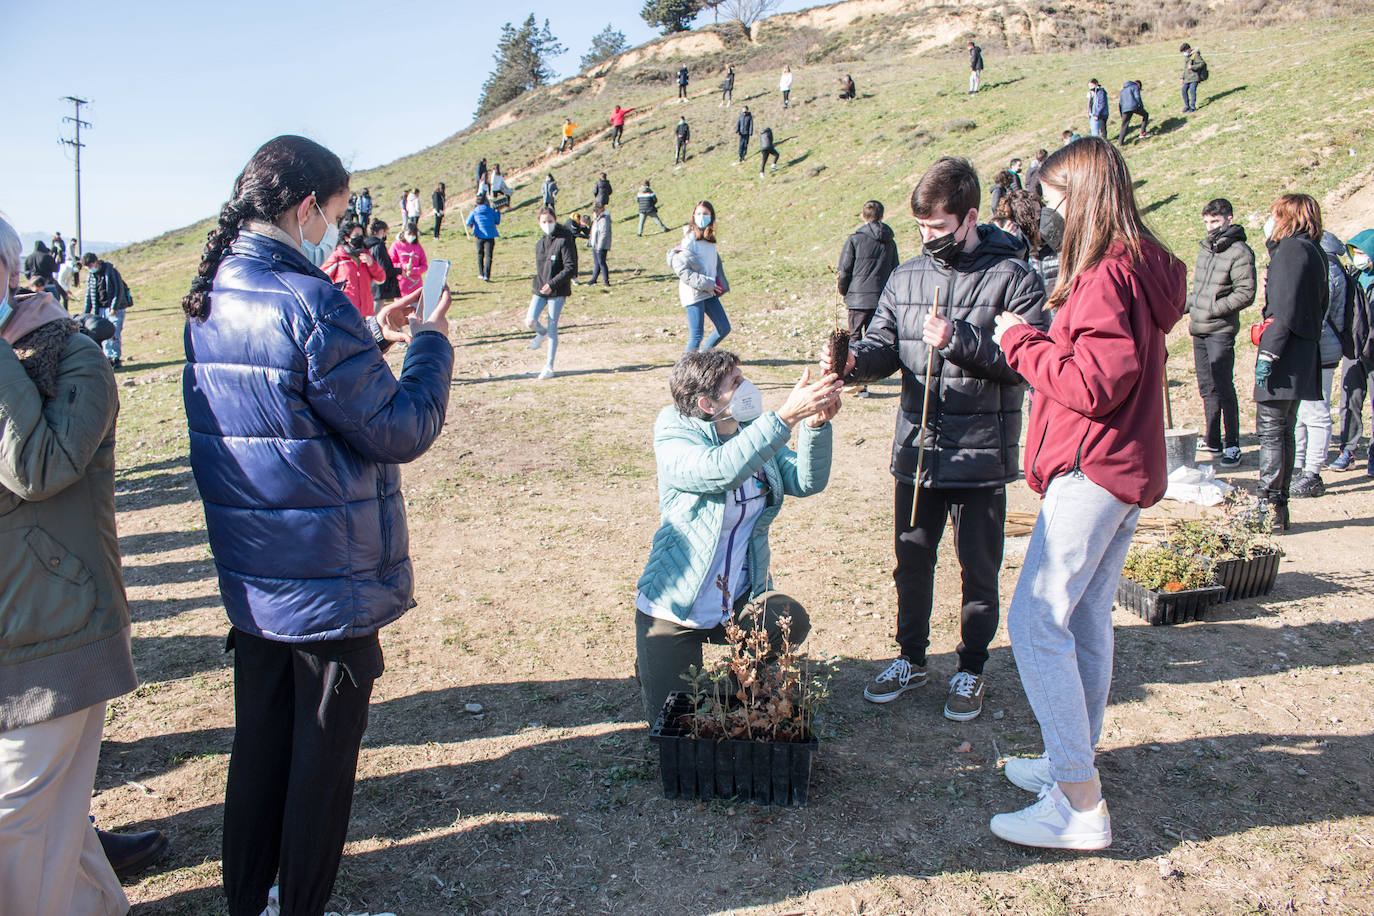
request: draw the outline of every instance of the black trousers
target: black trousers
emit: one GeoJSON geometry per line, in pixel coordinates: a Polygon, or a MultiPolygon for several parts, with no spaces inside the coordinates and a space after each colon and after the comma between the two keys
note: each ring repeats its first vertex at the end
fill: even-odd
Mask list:
{"type": "Polygon", "coordinates": [[[1295,431],[1299,401],[1294,400],[1256,402],[1256,424],[1260,447],[1258,495],[1274,505],[1287,505],[1296,453],[1295,431]]]}
{"type": "Polygon", "coordinates": [[[1237,392],[1234,383],[1234,333],[1226,332],[1214,334],[1193,336],[1193,347],[1198,389],[1204,405],[1205,425],[1204,445],[1214,451],[1227,447],[1239,447],[1237,392]]]}
{"type": "Polygon", "coordinates": [[[494,254],[495,238],[487,239],[478,238],[476,241],[477,251],[478,270],[479,276],[485,279],[490,279],[494,254]]]}
{"type": "Polygon", "coordinates": [[[684,161],[687,157],[686,147],[687,145],[685,141],[679,140],[676,145],[675,154],[675,164],[684,161]]]}
{"type": "Polygon", "coordinates": [[[768,148],[761,151],[762,155],[760,167],[760,173],[763,173],[771,156],[775,165],[779,159],[779,155],[775,148],[768,148]]]}
{"type": "Polygon", "coordinates": [[[1121,126],[1119,136],[1119,144],[1124,144],[1126,138],[1126,134],[1132,119],[1138,116],[1141,120],[1139,132],[1142,137],[1148,132],[1149,118],[1148,112],[1142,108],[1137,110],[1129,111],[1121,113],[1121,126]]]}
{"type": "Polygon", "coordinates": [[[614,148],[620,145],[624,130],[624,125],[615,125],[613,129],[612,142],[613,149],[614,148]]]}
{"type": "Polygon", "coordinates": [[[913,485],[898,480],[895,490],[895,578],[898,606],[896,638],[902,653],[915,665],[925,665],[929,640],[937,550],[948,518],[953,524],[955,550],[962,571],[961,641],[957,649],[959,668],[980,675],[988,658],[988,647],[996,632],[1000,616],[998,576],[1002,562],[1006,501],[1005,487],[944,489],[921,488],[915,527],[910,526],[913,485]]]}
{"type": "MultiPolygon", "coordinates": [[[[1340,428],[1337,444],[1338,448],[1344,450],[1354,450],[1363,434],[1362,414],[1369,386],[1368,372],[1360,361],[1346,360],[1341,382],[1339,405],[1340,428]]],[[[1370,454],[1374,454],[1373,447],[1370,454]]]]}
{"type": "Polygon", "coordinates": [[[790,89],[788,90],[782,90],[783,103],[783,107],[785,108],[789,107],[790,101],[790,89]]]}
{"type": "Polygon", "coordinates": [[[440,236],[440,232],[443,218],[443,214],[436,213],[433,232],[433,237],[437,240],[440,236]]]}
{"type": "Polygon", "coordinates": [[[739,161],[743,161],[747,154],[749,142],[749,135],[739,135],[738,154],[739,161]]]}
{"type": "Polygon", "coordinates": [[[849,308],[848,313],[848,324],[852,343],[862,339],[875,314],[876,309],[861,309],[849,308]]]}
{"type": "Polygon", "coordinates": [[[687,84],[678,83],[678,98],[687,98],[687,84]]]}
{"type": "Polygon", "coordinates": [[[300,916],[320,916],[325,912],[339,866],[350,815],[359,746],[366,726],[372,685],[385,668],[377,635],[304,644],[275,642],[234,629],[227,644],[234,652],[235,733],[227,781],[224,810],[223,879],[231,916],[259,916],[265,908],[268,891],[278,877],[282,912],[300,916]]]}

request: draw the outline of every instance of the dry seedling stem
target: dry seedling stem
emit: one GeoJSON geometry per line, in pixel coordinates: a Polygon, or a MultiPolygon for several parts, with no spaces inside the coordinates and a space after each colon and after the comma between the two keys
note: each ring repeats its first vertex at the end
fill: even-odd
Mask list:
{"type": "MultiPolygon", "coordinates": [[[[925,429],[927,421],[930,398],[929,393],[931,370],[934,354],[934,348],[928,348],[932,351],[928,356],[924,374],[923,401],[921,423],[918,429],[918,455],[916,471],[913,483],[913,493],[909,526],[914,529],[921,481],[921,475],[923,466],[925,429]]],[[[933,311],[934,316],[939,316],[939,309],[940,287],[935,288],[933,311]]]]}

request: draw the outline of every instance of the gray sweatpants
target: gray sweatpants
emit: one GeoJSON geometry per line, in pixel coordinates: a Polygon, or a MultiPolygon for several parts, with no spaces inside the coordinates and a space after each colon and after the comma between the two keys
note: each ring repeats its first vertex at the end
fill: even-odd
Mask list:
{"type": "Polygon", "coordinates": [[[1029,701],[1039,723],[1053,778],[1059,782],[1087,782],[1095,779],[1094,748],[1100,738],[1112,673],[1113,650],[1112,607],[1120,575],[1139,515],[1139,506],[1122,502],[1079,472],[1056,478],[1047,489],[1008,613],[1007,626],[1017,666],[1029,701]]]}
{"type": "Polygon", "coordinates": [[[1317,475],[1327,463],[1329,447],[1332,436],[1332,420],[1330,406],[1330,394],[1336,367],[1321,369],[1320,374],[1323,399],[1299,402],[1295,438],[1295,454],[1302,463],[1303,474],[1317,475]]]}

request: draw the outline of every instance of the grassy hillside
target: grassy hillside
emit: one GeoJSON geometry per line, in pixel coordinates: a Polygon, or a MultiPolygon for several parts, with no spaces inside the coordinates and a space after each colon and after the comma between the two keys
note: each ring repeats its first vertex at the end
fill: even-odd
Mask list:
{"type": "MultiPolygon", "coordinates": [[[[506,215],[496,258],[496,284],[474,289],[473,253],[453,215],[439,243],[425,242],[431,256],[456,258],[455,288],[466,291],[455,311],[459,317],[505,310],[515,322],[526,301],[539,181],[552,170],[562,188],[560,212],[586,201],[599,171],[606,170],[615,188],[616,242],[610,259],[618,280],[636,277],[604,294],[578,294],[569,314],[594,318],[643,319],[676,331],[683,321],[662,257],[672,237],[635,239],[633,196],[644,176],[652,179],[668,224],[681,225],[696,199],[712,199],[719,212],[722,248],[735,291],[727,303],[737,330],[755,352],[805,356],[835,304],[828,268],[867,197],[884,200],[904,258],[920,248],[905,202],[918,175],[939,155],[967,155],[988,178],[1014,155],[1028,157],[1038,147],[1054,148],[1064,126],[1085,132],[1085,81],[1094,75],[1114,92],[1128,78],[1141,79],[1156,137],[1126,147],[1141,201],[1161,235],[1189,262],[1195,256],[1199,207],[1212,196],[1228,196],[1255,237],[1268,203],[1281,191],[1301,190],[1323,198],[1351,185],[1367,168],[1374,125],[1354,113],[1374,108],[1372,29],[1321,21],[1247,32],[1194,36],[1213,74],[1199,91],[1200,112],[1180,115],[1173,41],[1118,49],[990,59],[981,94],[967,96],[963,60],[894,58],[852,64],[860,98],[849,105],[835,99],[836,68],[798,68],[790,110],[782,111],[774,72],[740,74],[733,107],[720,108],[713,77],[698,72],[689,104],[675,101],[673,87],[629,75],[617,81],[579,79],[516,101],[493,124],[353,178],[354,187],[370,186],[380,215],[396,224],[394,201],[403,187],[447,182],[453,204],[469,203],[475,163],[483,156],[516,178],[515,209],[506,215]],[[755,110],[757,128],[772,126],[780,144],[782,169],[759,178],[756,155],[737,166],[733,125],[743,103],[755,110]],[[603,124],[616,103],[635,107],[621,149],[612,150],[603,124]],[[672,127],[681,113],[692,126],[691,160],[672,166],[672,127]],[[579,144],[569,155],[552,152],[564,116],[579,124],[579,144]]],[[[132,371],[176,363],[180,353],[179,300],[195,267],[207,222],[133,246],[113,256],[138,293],[139,307],[127,330],[132,371]]]]}

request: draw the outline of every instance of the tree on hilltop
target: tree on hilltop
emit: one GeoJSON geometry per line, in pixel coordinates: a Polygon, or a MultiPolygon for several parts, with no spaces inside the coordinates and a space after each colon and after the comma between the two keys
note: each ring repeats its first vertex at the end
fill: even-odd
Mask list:
{"type": "Polygon", "coordinates": [[[748,33],[754,24],[774,11],[781,5],[781,0],[719,0],[714,5],[725,14],[728,20],[738,22],[748,33]]]}
{"type": "Polygon", "coordinates": [[[660,28],[665,35],[689,30],[691,22],[700,11],[701,6],[698,0],[645,0],[640,17],[650,26],[660,28]]]}
{"type": "Polygon", "coordinates": [[[581,58],[580,69],[584,71],[590,67],[621,54],[629,47],[625,34],[609,24],[599,33],[593,37],[589,51],[581,58]]]}
{"type": "Polygon", "coordinates": [[[494,59],[497,64],[483,85],[476,114],[480,117],[531,89],[548,84],[556,74],[547,61],[566,50],[551,33],[548,20],[540,28],[532,12],[518,29],[508,22],[503,26],[494,59]]]}

